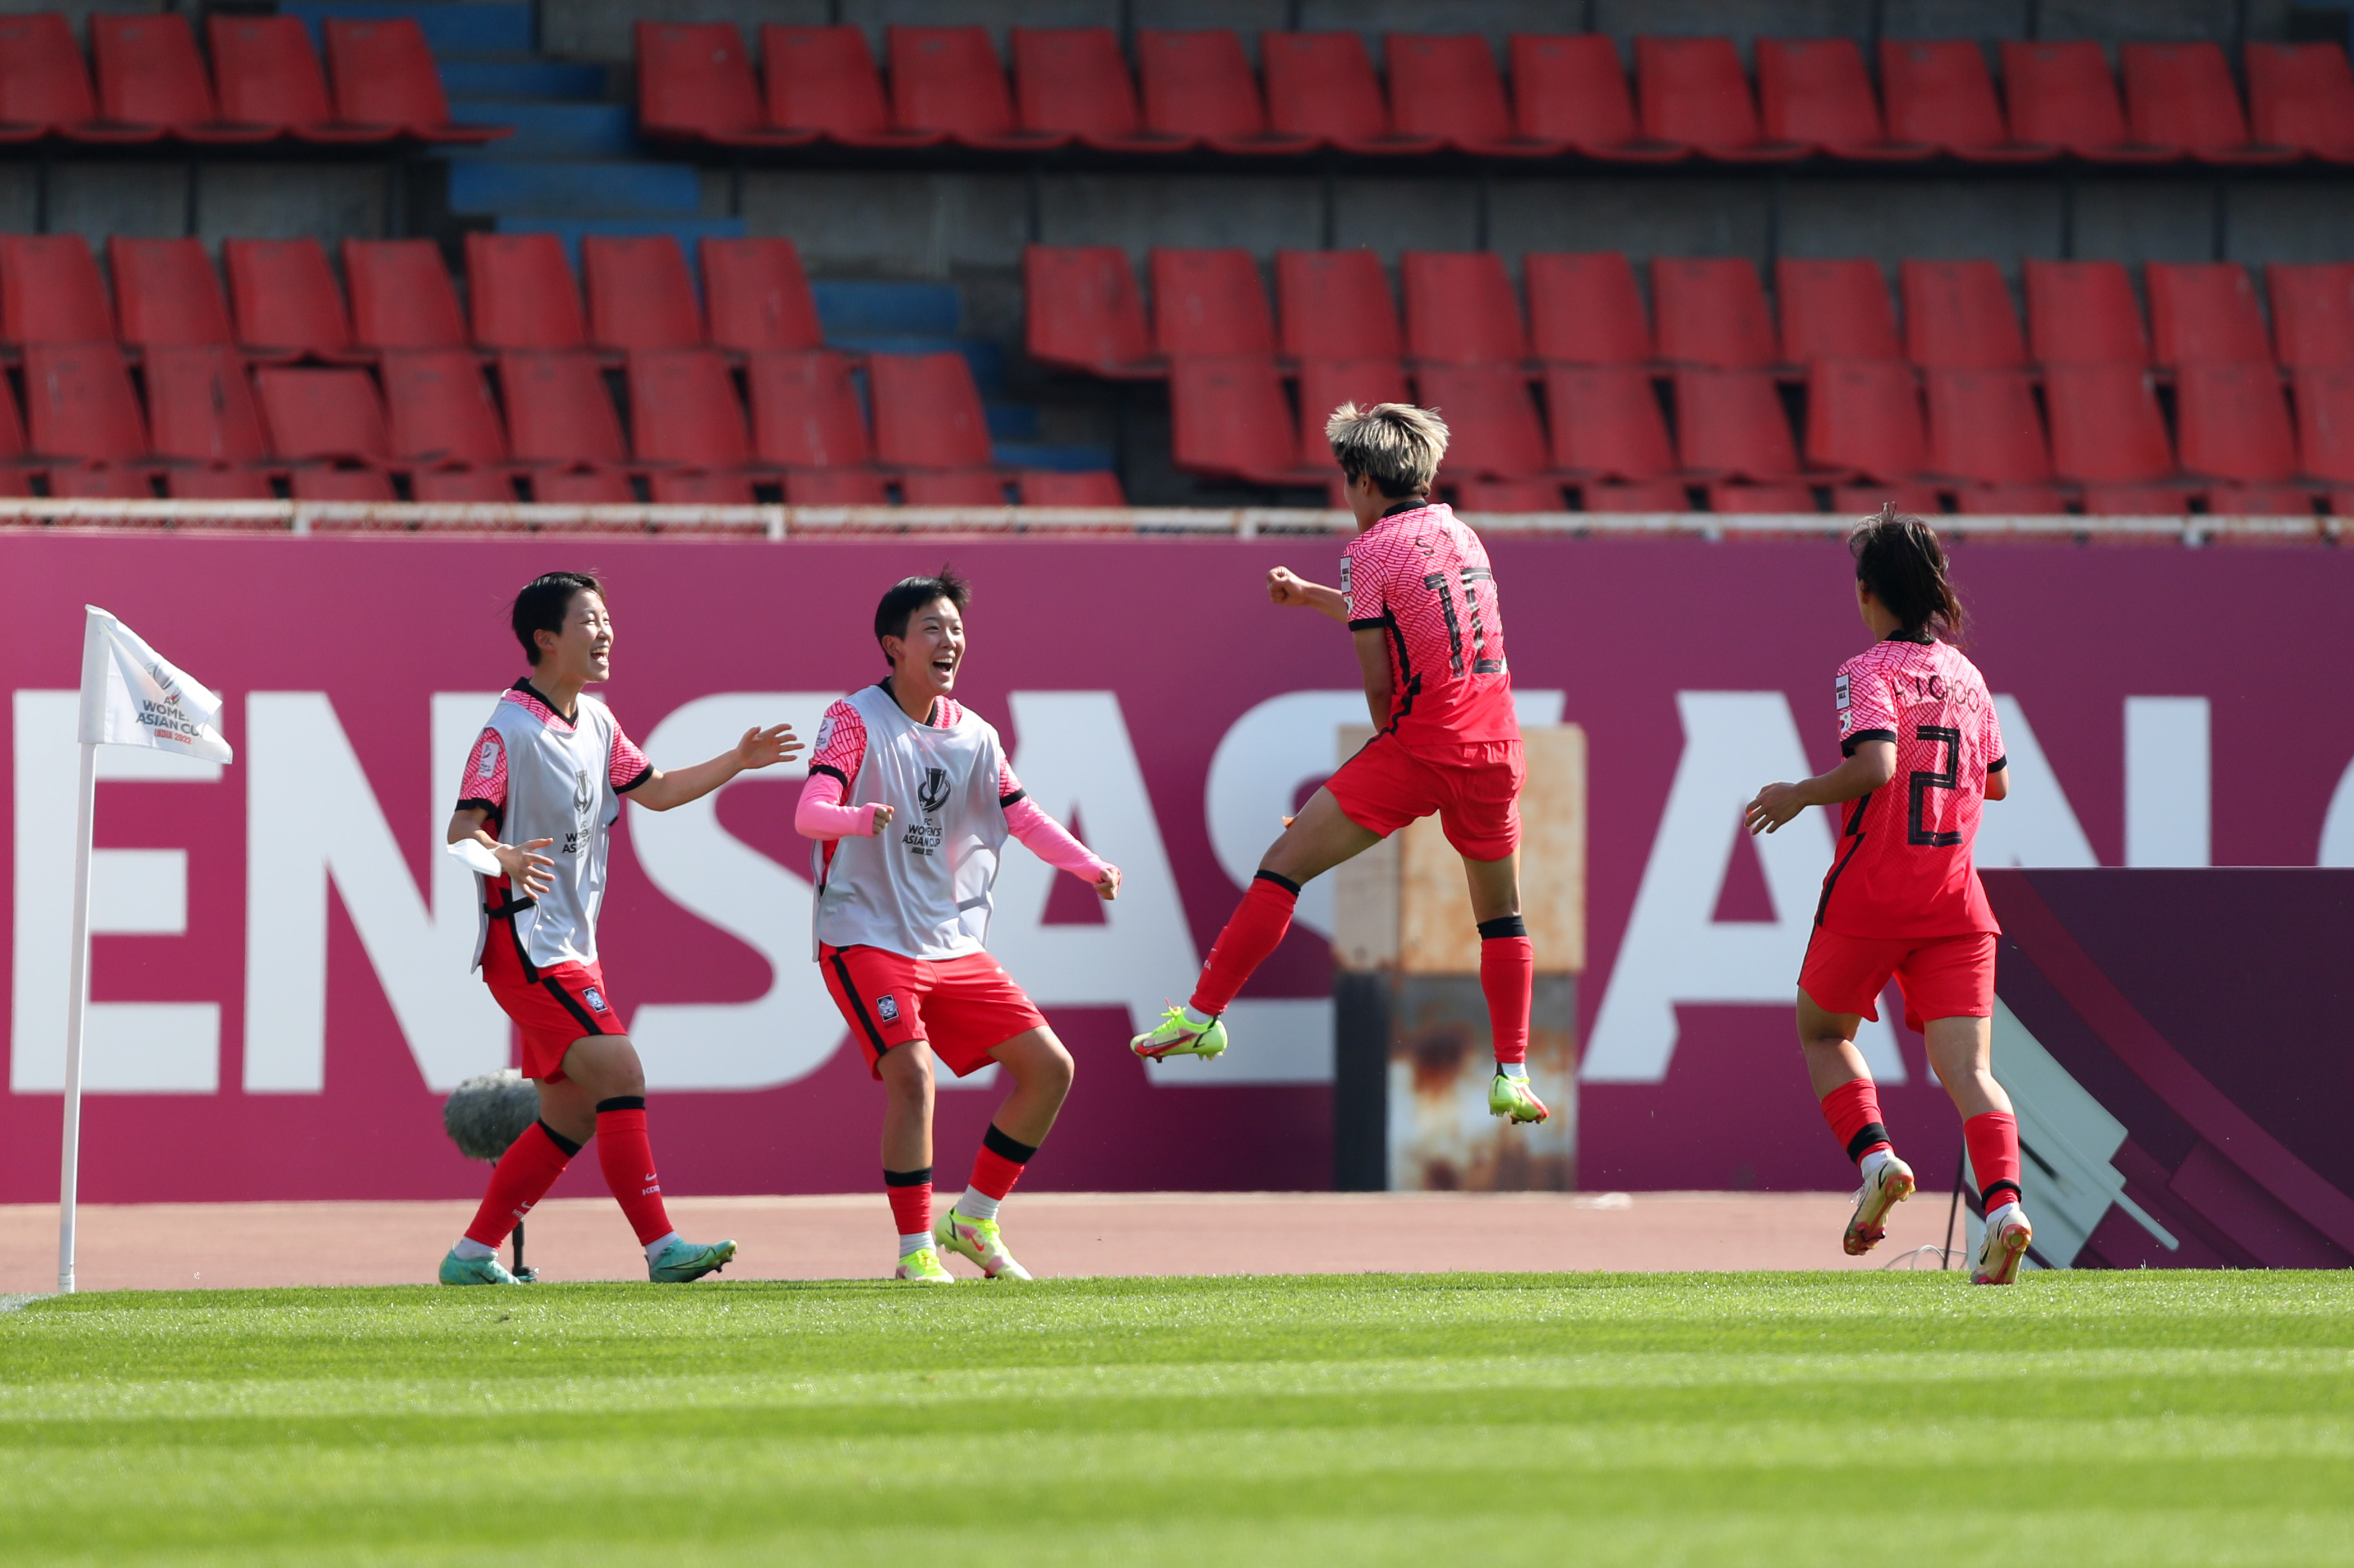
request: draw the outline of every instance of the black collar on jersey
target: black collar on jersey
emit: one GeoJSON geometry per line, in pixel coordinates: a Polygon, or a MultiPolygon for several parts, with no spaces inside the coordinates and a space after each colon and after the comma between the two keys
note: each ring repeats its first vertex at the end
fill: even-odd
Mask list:
{"type": "Polygon", "coordinates": [[[1882,641],[1911,642],[1925,646],[1934,645],[1937,639],[1925,627],[1909,630],[1901,628],[1889,633],[1882,641]]]}
{"type": "Polygon", "coordinates": [[[1432,501],[1426,495],[1421,497],[1412,497],[1388,506],[1380,515],[1380,520],[1408,512],[1427,508],[1433,504],[1432,501]]]}
{"type": "MultiPolygon", "coordinates": [[[[940,699],[936,697],[923,722],[926,727],[942,727],[938,721],[940,712],[940,699]]],[[[897,701],[890,675],[876,683],[877,687],[885,692],[896,705],[897,701]]],[[[900,710],[905,713],[903,705],[900,710]]]]}
{"type": "Polygon", "coordinates": [[[518,681],[513,689],[524,693],[538,702],[555,716],[561,719],[569,726],[577,729],[578,712],[577,702],[574,713],[567,715],[562,712],[548,697],[535,687],[527,677],[518,681]]]}

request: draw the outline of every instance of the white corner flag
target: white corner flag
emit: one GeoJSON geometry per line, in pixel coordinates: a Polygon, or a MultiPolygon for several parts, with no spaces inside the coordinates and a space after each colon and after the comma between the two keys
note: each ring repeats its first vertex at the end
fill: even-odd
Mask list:
{"type": "Polygon", "coordinates": [[[162,658],[111,613],[88,605],[80,695],[80,769],[60,1185],[59,1293],[74,1291],[79,1130],[89,978],[90,872],[95,797],[95,747],[101,745],[142,746],[201,760],[233,761],[232,750],[218,730],[221,699],[162,658]]]}

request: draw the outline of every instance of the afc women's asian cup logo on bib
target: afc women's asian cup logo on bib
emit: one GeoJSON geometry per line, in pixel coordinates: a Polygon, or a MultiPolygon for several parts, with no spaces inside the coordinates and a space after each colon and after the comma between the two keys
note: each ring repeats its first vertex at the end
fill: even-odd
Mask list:
{"type": "Polygon", "coordinates": [[[927,769],[926,778],[918,791],[918,803],[926,816],[936,816],[948,800],[949,791],[945,768],[938,767],[932,767],[927,769]]]}
{"type": "Polygon", "coordinates": [[[574,830],[567,834],[562,848],[566,854],[578,854],[588,841],[592,828],[596,796],[588,773],[583,769],[576,775],[576,788],[573,799],[575,823],[574,830]]]}
{"type": "Polygon", "coordinates": [[[928,856],[938,854],[943,840],[943,831],[936,819],[948,801],[951,792],[946,768],[935,766],[926,768],[924,779],[917,790],[917,802],[923,813],[922,820],[910,822],[903,834],[902,843],[912,854],[928,856]]]}

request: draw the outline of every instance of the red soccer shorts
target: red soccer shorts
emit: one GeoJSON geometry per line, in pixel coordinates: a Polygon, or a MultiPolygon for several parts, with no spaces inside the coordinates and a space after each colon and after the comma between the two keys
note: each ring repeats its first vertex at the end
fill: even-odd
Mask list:
{"type": "Polygon", "coordinates": [[[496,1001],[518,1026],[522,1041],[521,1072],[529,1079],[561,1080],[563,1059],[572,1044],[588,1036],[621,1034],[623,1030],[610,1004],[599,964],[568,963],[544,969],[531,965],[520,951],[511,924],[495,920],[484,948],[482,972],[496,1001]]]}
{"type": "Polygon", "coordinates": [[[1817,928],[1811,937],[1798,984],[1806,995],[1827,1012],[1877,1019],[1876,1001],[1893,975],[1905,1001],[1905,1026],[1919,1033],[1925,1020],[1960,1016],[1991,1017],[1998,943],[1993,933],[1974,933],[1939,938],[1868,938],[1817,928]]]}
{"type": "Polygon", "coordinates": [[[1046,1026],[1044,1017],[993,957],[982,951],[947,960],[922,960],[862,944],[841,949],[821,943],[819,963],[830,992],[879,1080],[879,1060],[889,1048],[913,1041],[925,1041],[937,1058],[960,1078],[990,1063],[991,1051],[1016,1036],[1046,1026]]]}
{"type": "Polygon", "coordinates": [[[1386,733],[1376,736],[1324,783],[1349,821],[1385,838],[1412,821],[1437,812],[1446,839],[1461,854],[1473,861],[1500,861],[1514,853],[1521,838],[1517,800],[1524,777],[1523,750],[1519,741],[1494,742],[1467,748],[1466,761],[1441,766],[1417,758],[1386,733]]]}

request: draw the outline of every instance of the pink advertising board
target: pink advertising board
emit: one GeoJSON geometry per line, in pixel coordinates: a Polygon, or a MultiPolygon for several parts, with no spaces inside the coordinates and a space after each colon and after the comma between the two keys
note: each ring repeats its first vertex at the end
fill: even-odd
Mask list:
{"type": "MultiPolygon", "coordinates": [[[[523,672],[504,616],[514,587],[543,569],[585,567],[608,577],[620,636],[608,701],[659,766],[700,760],[757,721],[813,726],[828,700],[881,673],[868,625],[881,588],[949,556],[976,583],[964,696],[1004,732],[1025,786],[1127,874],[1110,908],[1015,850],[1000,882],[991,945],[1038,998],[1079,1059],[1077,1090],[1030,1181],[1056,1189],[1318,1188],[1331,1181],[1330,894],[1303,900],[1301,925],[1246,995],[1228,1059],[1144,1069],[1122,1047],[1140,1014],[1182,996],[1279,817],[1329,767],[1333,726],[1362,714],[1348,640],[1322,619],[1268,608],[1259,584],[1273,564],[1332,579],[1336,538],[735,542],[0,536],[0,664],[9,686],[9,1081],[0,1103],[0,1202],[55,1197],[80,606],[99,603],[224,697],[237,761],[219,769],[109,751],[99,792],[90,1064],[82,1191],[89,1202],[470,1196],[482,1180],[441,1135],[438,1101],[450,1083],[510,1059],[509,1032],[465,967],[473,925],[469,883],[438,849],[461,758],[493,695],[523,672]]],[[[1791,1038],[1788,1001],[1832,830],[1821,813],[1756,846],[1737,837],[1737,806],[1757,785],[1833,759],[1832,671],[1863,642],[1837,543],[1494,539],[1523,717],[1584,725],[1591,753],[1590,967],[1580,981],[1579,1180],[1589,1188],[1841,1187],[1850,1176],[1816,1116],[1791,1038]]],[[[2337,550],[1969,545],[1956,558],[2011,746],[2013,799],[1988,810],[1982,864],[2354,864],[2354,562],[2337,550]]],[[[704,806],[620,823],[602,937],[609,983],[649,1062],[665,1184],[679,1193],[856,1191],[875,1183],[878,1097],[809,962],[807,847],[790,829],[795,777],[745,779],[704,806]]],[[[1882,1065],[1888,1119],[1934,1183],[1959,1141],[1914,1039],[1888,1028],[1863,1042],[1882,1065]]],[[[971,1084],[940,1094],[941,1160],[965,1160],[997,1096],[971,1084]]]]}

